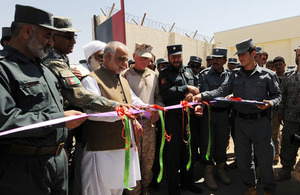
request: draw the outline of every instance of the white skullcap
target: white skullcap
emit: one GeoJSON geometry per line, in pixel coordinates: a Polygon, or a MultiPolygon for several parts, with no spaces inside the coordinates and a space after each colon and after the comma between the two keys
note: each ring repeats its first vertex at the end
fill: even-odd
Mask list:
{"type": "Polygon", "coordinates": [[[89,57],[96,52],[103,50],[104,50],[104,49],[106,45],[107,44],[98,40],[94,40],[84,45],[83,47],[85,58],[88,62],[89,57]]]}

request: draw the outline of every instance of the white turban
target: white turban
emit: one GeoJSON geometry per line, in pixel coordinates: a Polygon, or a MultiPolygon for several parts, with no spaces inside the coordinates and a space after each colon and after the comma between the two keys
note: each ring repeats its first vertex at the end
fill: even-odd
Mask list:
{"type": "Polygon", "coordinates": [[[83,47],[85,58],[88,62],[89,57],[93,54],[99,51],[104,50],[104,49],[106,45],[107,44],[98,40],[94,40],[84,45],[83,47]]]}

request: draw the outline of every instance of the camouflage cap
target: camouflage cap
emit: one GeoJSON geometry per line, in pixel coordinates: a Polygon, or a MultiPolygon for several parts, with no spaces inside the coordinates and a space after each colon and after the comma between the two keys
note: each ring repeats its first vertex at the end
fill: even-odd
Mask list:
{"type": "Polygon", "coordinates": [[[20,23],[24,23],[38,25],[47,28],[55,30],[57,30],[53,25],[53,14],[50,13],[40,9],[34,7],[16,4],[15,8],[17,9],[15,11],[14,22],[20,23]]]}
{"type": "Polygon", "coordinates": [[[152,56],[151,52],[153,48],[151,45],[149,45],[142,43],[135,43],[135,53],[140,56],[142,57],[151,58],[152,58],[152,56]]]}
{"type": "Polygon", "coordinates": [[[2,27],[2,37],[8,37],[6,36],[10,37],[11,35],[11,31],[10,27],[2,27]]]}
{"type": "Polygon", "coordinates": [[[72,21],[70,17],[65,17],[55,16],[53,17],[54,21],[54,27],[55,27],[59,30],[57,31],[68,32],[76,32],[80,31],[72,27],[72,21]]]}

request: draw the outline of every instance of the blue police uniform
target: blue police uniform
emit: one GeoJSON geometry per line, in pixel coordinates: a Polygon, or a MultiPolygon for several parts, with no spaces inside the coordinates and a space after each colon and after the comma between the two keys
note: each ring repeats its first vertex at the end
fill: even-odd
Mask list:
{"type": "MultiPolygon", "coordinates": [[[[274,148],[271,139],[272,129],[270,119],[270,109],[263,111],[252,104],[241,104],[237,103],[233,106],[237,113],[235,120],[235,149],[238,166],[241,171],[243,181],[248,187],[252,187],[256,186],[255,173],[255,168],[253,158],[253,154],[255,153],[261,173],[262,183],[264,190],[268,192],[271,192],[275,190],[276,184],[274,177],[273,168],[274,148]]],[[[233,72],[227,80],[218,89],[211,91],[203,92],[203,99],[212,100],[214,97],[230,95],[232,92],[234,96],[249,100],[263,101],[265,99],[270,101],[271,106],[275,106],[279,104],[281,97],[279,86],[278,78],[276,74],[268,69],[262,68],[257,65],[249,77],[246,74],[243,67],[233,72]]]]}
{"type": "MultiPolygon", "coordinates": [[[[64,123],[62,124],[54,125],[21,132],[0,137],[0,194],[67,194],[67,158],[65,152],[61,152],[68,133],[64,123]]],[[[0,60],[0,128],[1,132],[11,129],[56,118],[64,117],[62,99],[59,93],[59,86],[56,78],[48,69],[41,64],[38,58],[34,62],[18,51],[10,46],[6,45],[4,49],[8,54],[0,60]]]]}
{"type": "MultiPolygon", "coordinates": [[[[188,149],[184,140],[187,140],[186,134],[182,132],[183,125],[182,114],[181,108],[176,110],[170,110],[166,112],[165,119],[166,126],[165,126],[167,134],[171,136],[171,142],[166,142],[165,155],[166,153],[167,182],[168,186],[169,194],[180,194],[179,186],[192,186],[193,162],[189,171],[186,170],[186,166],[189,158],[188,149]],[[177,172],[180,170],[180,173],[177,172]]],[[[188,89],[187,85],[196,86],[194,75],[192,71],[185,66],[181,67],[178,69],[170,65],[159,73],[159,90],[162,97],[165,105],[168,106],[178,104],[185,98],[185,94],[188,93],[188,89]]],[[[185,130],[187,119],[185,114],[184,123],[184,128],[185,130]]],[[[192,140],[192,144],[195,142],[192,140]]],[[[191,134],[193,135],[193,131],[191,134]]]]}
{"type": "MultiPolygon", "coordinates": [[[[200,142],[201,146],[200,149],[201,159],[205,165],[213,165],[214,163],[212,157],[216,163],[226,162],[227,158],[226,154],[226,150],[228,142],[228,134],[229,114],[230,106],[226,103],[215,102],[211,107],[211,119],[210,123],[211,127],[211,152],[210,159],[207,161],[205,157],[207,149],[208,143],[208,113],[206,109],[201,120],[200,142]]],[[[200,73],[199,77],[199,81],[201,85],[200,91],[210,91],[216,89],[221,86],[222,83],[227,79],[228,79],[231,72],[227,69],[223,69],[223,70],[220,74],[215,71],[211,66],[200,73]]]]}

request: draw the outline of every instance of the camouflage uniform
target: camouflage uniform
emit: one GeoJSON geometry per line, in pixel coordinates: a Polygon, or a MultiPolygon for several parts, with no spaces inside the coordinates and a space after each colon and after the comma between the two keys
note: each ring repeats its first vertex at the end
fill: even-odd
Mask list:
{"type": "Polygon", "coordinates": [[[291,168],[295,165],[297,152],[298,150],[298,146],[290,143],[290,137],[294,134],[300,134],[300,81],[299,83],[300,73],[296,70],[286,73],[280,86],[281,91],[282,95],[282,100],[279,106],[279,114],[283,114],[285,119],[284,120],[284,126],[282,132],[282,141],[280,155],[281,159],[281,163],[284,167],[291,168]]]}
{"type": "Polygon", "coordinates": [[[63,96],[66,103],[80,108],[102,112],[111,111],[115,109],[115,107],[119,105],[119,103],[107,99],[101,96],[98,96],[85,89],[80,82],[73,73],[69,65],[69,61],[66,55],[61,54],[53,48],[47,57],[43,59],[44,63],[52,72],[57,78],[62,87],[61,92],[63,96]]]}
{"type": "MultiPolygon", "coordinates": [[[[155,126],[151,124],[151,120],[144,117],[140,123],[143,125],[143,135],[138,138],[137,147],[140,161],[141,173],[142,178],[141,182],[137,182],[137,186],[135,187],[133,191],[126,191],[126,194],[143,194],[143,188],[147,188],[151,182],[153,175],[152,168],[154,160],[155,153],[156,137],[155,126]]],[[[159,95],[158,80],[158,75],[153,71],[147,68],[146,68],[144,73],[142,75],[136,72],[134,68],[130,66],[130,68],[122,72],[122,74],[129,84],[134,93],[145,103],[150,104],[157,104],[162,106],[163,102],[161,96],[159,95]]]]}

